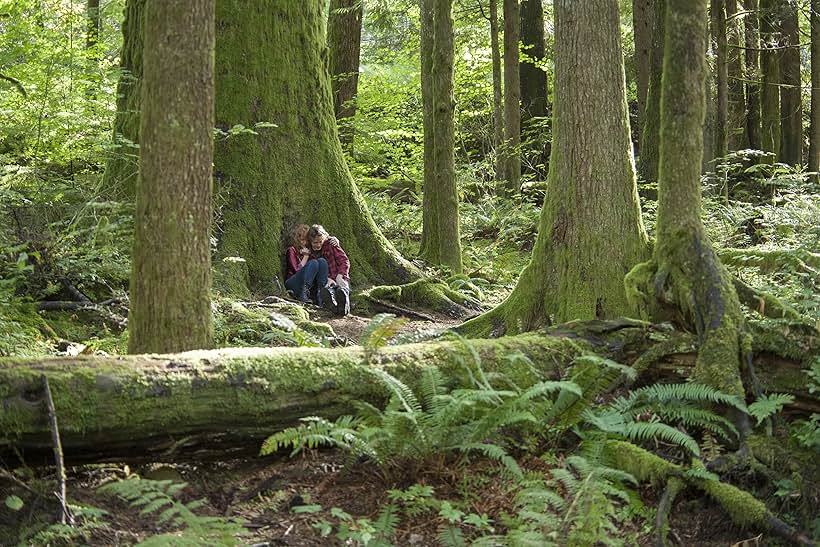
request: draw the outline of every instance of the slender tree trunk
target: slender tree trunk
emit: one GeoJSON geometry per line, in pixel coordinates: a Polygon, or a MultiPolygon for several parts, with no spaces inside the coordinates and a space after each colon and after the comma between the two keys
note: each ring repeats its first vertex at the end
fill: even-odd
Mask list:
{"type": "Polygon", "coordinates": [[[504,20],[504,75],[505,135],[505,185],[508,192],[517,193],[520,188],[521,165],[520,148],[520,132],[521,122],[520,99],[519,50],[519,0],[503,0],[504,20]]]}
{"type": "Polygon", "coordinates": [[[652,13],[653,5],[652,0],[633,0],[632,4],[633,12],[633,28],[635,48],[636,81],[637,95],[637,128],[636,142],[640,142],[640,138],[644,123],[650,72],[650,61],[652,45],[652,13]]]}
{"type": "Polygon", "coordinates": [[[761,137],[762,149],[777,155],[780,150],[780,82],[780,28],[778,2],[781,0],[760,0],[760,31],[763,48],[761,55],[762,87],[761,94],[761,137]]]}
{"type": "Polygon", "coordinates": [[[363,11],[363,0],[331,0],[328,23],[328,33],[327,40],[331,81],[335,112],[339,130],[339,137],[342,145],[352,150],[354,135],[354,130],[351,123],[356,111],[355,99],[358,85],[363,11]]]}
{"type": "Polygon", "coordinates": [[[744,17],[745,33],[745,44],[746,50],[744,54],[747,105],[746,118],[746,126],[747,140],[751,149],[761,149],[761,112],[760,83],[761,79],[760,62],[760,56],[759,11],[758,0],[744,0],[744,6],[746,13],[744,17]]]}
{"type": "Polygon", "coordinates": [[[473,335],[512,333],[533,329],[552,321],[613,317],[635,313],[627,302],[622,276],[648,255],[647,238],[641,221],[631,148],[617,0],[555,0],[555,80],[553,113],[554,131],[546,198],[541,214],[538,234],[531,261],[522,274],[512,294],[495,309],[465,324],[464,332],[473,335]]]}
{"type": "Polygon", "coordinates": [[[99,0],[87,0],[87,5],[86,9],[87,17],[86,47],[89,49],[93,48],[99,41],[100,31],[100,11],[99,0]]]}
{"type": "Polygon", "coordinates": [[[432,16],[432,34],[428,31],[425,35],[432,40],[432,60],[429,77],[432,94],[430,108],[432,115],[427,117],[432,123],[433,142],[432,163],[425,166],[425,172],[432,171],[431,185],[424,188],[424,200],[423,205],[432,209],[429,213],[423,214],[423,220],[430,223],[423,226],[423,243],[421,254],[429,263],[447,265],[454,273],[461,273],[462,267],[458,211],[458,198],[455,176],[454,145],[455,138],[453,81],[454,75],[454,33],[451,0],[424,1],[425,11],[429,9],[432,16]]]}
{"type": "Polygon", "coordinates": [[[105,170],[101,185],[101,193],[114,200],[133,200],[136,193],[139,160],[138,149],[140,124],[141,84],[143,65],[144,11],[146,0],[127,0],[122,27],[123,33],[123,43],[120,54],[120,76],[117,87],[116,113],[113,130],[113,150],[107,159],[105,170]]]}
{"type": "Polygon", "coordinates": [[[700,343],[695,375],[698,380],[732,394],[742,395],[744,391],[740,378],[741,339],[748,346],[741,307],[728,274],[716,255],[701,222],[700,161],[703,151],[703,127],[705,108],[704,85],[707,69],[705,56],[707,35],[706,0],[692,0],[685,2],[667,2],[666,37],[662,97],[660,168],[657,233],[653,259],[634,268],[626,278],[627,292],[647,317],[665,316],[671,307],[678,309],[677,317],[698,334],[700,343]]]}
{"type": "Polygon", "coordinates": [[[782,34],[787,47],[782,51],[781,60],[781,80],[784,85],[780,88],[781,110],[781,128],[780,161],[792,165],[798,166],[802,164],[803,142],[802,119],[802,96],[801,85],[800,42],[798,23],[798,9],[796,0],[783,0],[782,34]]]}
{"type": "Polygon", "coordinates": [[[211,347],[212,341],[210,294],[210,250],[211,198],[214,113],[214,0],[194,0],[186,3],[168,2],[149,2],[146,7],[146,26],[144,56],[143,109],[141,124],[140,173],[136,199],[135,234],[130,296],[129,333],[129,353],[159,353],[211,347]]]}
{"type": "MultiPolygon", "coordinates": [[[[241,133],[217,138],[214,156],[214,178],[221,198],[215,233],[218,257],[242,257],[245,269],[236,278],[226,280],[223,289],[240,292],[252,288],[268,294],[274,289],[274,277],[283,275],[287,232],[294,223],[321,223],[340,240],[351,261],[351,275],[354,285],[408,282],[421,276],[419,270],[402,258],[376,227],[348,171],[337,135],[330,82],[325,57],[326,15],[320,2],[297,0],[224,0],[217,3],[216,82],[216,127],[225,133],[237,126],[249,128],[273,123],[276,127],[257,127],[257,135],[241,133]]],[[[131,60],[132,66],[143,67],[134,46],[141,44],[141,12],[145,0],[128,0],[124,57],[131,60]]],[[[130,83],[122,89],[124,106],[119,109],[115,127],[132,143],[140,139],[133,125],[139,118],[139,99],[130,83]]],[[[115,187],[135,176],[136,165],[122,164],[118,175],[111,172],[115,187]]]]}
{"type": "Polygon", "coordinates": [[[545,60],[545,43],[544,14],[542,0],[521,0],[520,11],[520,23],[522,48],[527,59],[520,62],[520,76],[522,123],[533,117],[546,117],[548,110],[548,92],[547,75],[541,66],[545,60]]]}
{"type": "Polygon", "coordinates": [[[651,46],[649,78],[640,149],[639,165],[639,172],[644,181],[657,181],[658,173],[659,140],[660,122],[660,96],[663,56],[664,16],[663,18],[666,0],[652,0],[651,46]]]}
{"type": "Polygon", "coordinates": [[[504,180],[506,174],[503,149],[504,145],[504,110],[502,94],[502,79],[497,6],[497,0],[490,0],[490,32],[492,53],[493,97],[494,116],[493,120],[494,132],[494,144],[496,156],[495,179],[499,181],[504,180]]]}
{"type": "Polygon", "coordinates": [[[746,108],[746,101],[744,89],[743,64],[743,57],[742,53],[744,45],[741,14],[738,8],[738,0],[726,0],[725,4],[726,10],[727,51],[728,103],[728,150],[737,150],[747,147],[748,143],[745,126],[746,108]]]}
{"type": "Polygon", "coordinates": [[[423,182],[422,205],[423,228],[420,245],[420,255],[434,263],[438,263],[438,250],[437,239],[433,239],[438,232],[435,197],[436,178],[435,167],[435,139],[436,135],[434,118],[435,104],[434,96],[435,92],[433,71],[434,37],[434,21],[433,0],[419,0],[420,18],[420,72],[422,107],[423,135],[423,182]]]}
{"type": "Polygon", "coordinates": [[[808,162],[808,170],[814,172],[820,171],[820,0],[812,0],[810,20],[811,32],[811,101],[810,142],[808,162]]]}
{"type": "Polygon", "coordinates": [[[711,33],[714,46],[716,70],[716,98],[717,102],[716,115],[714,122],[714,157],[724,157],[728,151],[727,127],[728,123],[728,68],[727,45],[725,0],[711,0],[710,12],[711,16],[711,33]]]}

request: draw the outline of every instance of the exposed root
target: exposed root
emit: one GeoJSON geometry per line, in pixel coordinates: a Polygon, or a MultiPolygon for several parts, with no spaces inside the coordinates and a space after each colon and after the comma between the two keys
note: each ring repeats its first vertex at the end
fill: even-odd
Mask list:
{"type": "Polygon", "coordinates": [[[782,318],[796,320],[800,320],[801,316],[794,308],[772,295],[754,288],[734,276],[733,281],[734,287],[742,304],[753,310],[757,311],[760,315],[771,318],[778,319],[782,318]]]}
{"type": "Polygon", "coordinates": [[[452,289],[442,282],[429,279],[421,279],[408,284],[399,285],[376,286],[361,292],[353,297],[361,307],[366,308],[369,303],[383,306],[388,305],[395,307],[393,311],[403,311],[409,308],[419,308],[441,313],[453,318],[463,318],[481,310],[481,306],[479,302],[452,289]]]}
{"type": "Polygon", "coordinates": [[[657,547],[667,547],[670,545],[668,541],[669,529],[669,516],[672,506],[677,495],[684,487],[685,483],[676,477],[670,477],[668,481],[659,503],[656,515],[655,523],[654,544],[657,547]]]}

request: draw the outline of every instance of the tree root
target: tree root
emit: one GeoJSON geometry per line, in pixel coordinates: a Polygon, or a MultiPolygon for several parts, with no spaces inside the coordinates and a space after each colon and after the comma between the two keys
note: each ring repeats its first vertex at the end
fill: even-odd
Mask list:
{"type": "Polygon", "coordinates": [[[816,544],[804,534],[796,530],[771,513],[765,505],[751,494],[730,484],[704,477],[702,473],[687,473],[683,467],[669,462],[646,450],[627,442],[615,440],[607,440],[604,444],[603,453],[608,462],[615,467],[631,474],[641,482],[666,483],[673,478],[680,480],[682,484],[700,489],[720,505],[726,512],[734,524],[742,528],[754,528],[763,530],[799,545],[812,546],[816,544]]]}
{"type": "Polygon", "coordinates": [[[820,276],[820,254],[803,249],[783,250],[737,249],[725,249],[719,252],[719,257],[724,264],[741,267],[754,267],[765,273],[772,272],[788,267],[795,271],[800,271],[815,276],[820,276]]]}
{"type": "Polygon", "coordinates": [[[670,477],[667,482],[666,486],[660,500],[656,514],[655,525],[655,534],[654,545],[657,547],[668,547],[669,545],[667,536],[670,534],[669,525],[669,515],[676,496],[683,489],[685,485],[678,477],[670,477]]]}
{"type": "Polygon", "coordinates": [[[409,311],[408,308],[420,308],[444,314],[452,318],[464,318],[482,309],[479,302],[452,289],[442,282],[429,279],[421,279],[405,285],[391,285],[371,287],[354,296],[362,308],[367,308],[369,303],[384,306],[394,306],[393,311],[409,311]]]}
{"type": "Polygon", "coordinates": [[[734,276],[733,281],[734,287],[742,304],[753,310],[757,311],[760,315],[771,318],[778,319],[782,318],[796,320],[800,320],[801,316],[795,309],[769,293],[755,289],[738,278],[734,276]]]}

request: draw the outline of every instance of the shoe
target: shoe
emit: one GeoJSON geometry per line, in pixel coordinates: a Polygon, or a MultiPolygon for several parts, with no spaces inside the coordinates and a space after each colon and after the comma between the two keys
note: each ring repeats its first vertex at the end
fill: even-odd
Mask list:
{"type": "Polygon", "coordinates": [[[335,291],[331,291],[328,287],[324,287],[319,290],[318,299],[322,308],[335,312],[338,305],[335,295],[335,291]]]}
{"type": "Polygon", "coordinates": [[[340,287],[335,291],[336,299],[336,313],[341,316],[347,316],[350,312],[350,304],[348,291],[345,289],[340,287]]]}
{"type": "Polygon", "coordinates": [[[307,287],[303,287],[298,296],[299,301],[303,303],[309,303],[310,301],[308,288],[307,287]]]}

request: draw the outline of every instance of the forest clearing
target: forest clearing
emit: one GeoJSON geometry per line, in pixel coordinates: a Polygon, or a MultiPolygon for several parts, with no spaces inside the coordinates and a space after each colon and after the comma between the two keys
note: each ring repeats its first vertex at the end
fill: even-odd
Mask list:
{"type": "Polygon", "coordinates": [[[0,0],[0,463],[0,546],[142,545],[575,546],[619,545],[686,546],[817,545],[820,537],[820,0],[251,0],[0,0]]]}

